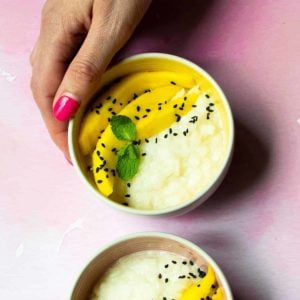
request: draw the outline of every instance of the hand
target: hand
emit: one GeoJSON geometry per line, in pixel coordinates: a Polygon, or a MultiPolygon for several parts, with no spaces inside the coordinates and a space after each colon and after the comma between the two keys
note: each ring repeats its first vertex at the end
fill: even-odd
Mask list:
{"type": "Polygon", "coordinates": [[[67,140],[67,121],[74,115],[80,104],[89,100],[96,91],[101,76],[114,55],[128,40],[150,4],[151,0],[48,0],[43,9],[40,35],[31,55],[32,73],[31,87],[33,95],[52,138],[57,145],[63,152],[67,159],[69,159],[67,140]]]}

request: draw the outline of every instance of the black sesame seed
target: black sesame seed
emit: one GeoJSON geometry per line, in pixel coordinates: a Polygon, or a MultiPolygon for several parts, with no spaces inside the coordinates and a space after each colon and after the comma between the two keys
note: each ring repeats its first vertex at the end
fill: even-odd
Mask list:
{"type": "Polygon", "coordinates": [[[195,262],[191,261],[189,262],[192,267],[194,264],[194,263],[195,262]]]}
{"type": "Polygon", "coordinates": [[[137,120],[141,119],[137,116],[135,116],[135,119],[137,120]]]}
{"type": "Polygon", "coordinates": [[[138,96],[135,92],[133,95],[133,100],[135,100],[138,96]]]}
{"type": "Polygon", "coordinates": [[[167,263],[164,267],[164,268],[168,268],[169,266],[167,263]]]}
{"type": "Polygon", "coordinates": [[[209,120],[210,118],[210,113],[207,113],[206,119],[209,120]]]}
{"type": "Polygon", "coordinates": [[[104,129],[99,132],[102,133],[105,131],[105,130],[104,129]]]}
{"type": "Polygon", "coordinates": [[[185,261],[183,261],[182,264],[185,265],[188,263],[185,261]]]}
{"type": "Polygon", "coordinates": [[[174,260],[172,260],[173,265],[174,264],[176,264],[178,263],[174,260]]]}
{"type": "Polygon", "coordinates": [[[209,99],[211,97],[207,94],[205,94],[205,97],[209,99]]]}
{"type": "Polygon", "coordinates": [[[214,103],[209,103],[209,106],[214,106],[214,103]]]}
{"type": "Polygon", "coordinates": [[[166,134],[165,133],[164,138],[167,138],[168,136],[168,134],[166,134]]]}
{"type": "Polygon", "coordinates": [[[195,108],[198,106],[194,104],[191,106],[195,108]]]}
{"type": "Polygon", "coordinates": [[[108,118],[108,122],[112,121],[111,120],[111,118],[108,118]]]}
{"type": "Polygon", "coordinates": [[[197,287],[200,287],[200,284],[198,284],[197,287]]]}
{"type": "Polygon", "coordinates": [[[159,107],[158,110],[161,110],[163,108],[159,107]]]}
{"type": "Polygon", "coordinates": [[[149,89],[147,89],[143,92],[146,93],[151,92],[151,90],[149,89]]]}
{"type": "Polygon", "coordinates": [[[106,176],[107,180],[109,177],[108,173],[106,176]]]}
{"type": "Polygon", "coordinates": [[[112,102],[114,105],[117,101],[116,97],[115,100],[114,98],[112,102]]]}
{"type": "Polygon", "coordinates": [[[108,100],[112,99],[111,98],[111,96],[109,96],[105,99],[108,100]]]}
{"type": "Polygon", "coordinates": [[[114,152],[118,149],[115,148],[112,148],[111,151],[114,152]]]}
{"type": "Polygon", "coordinates": [[[212,299],[208,296],[207,295],[206,300],[210,300],[212,299]]]}
{"type": "Polygon", "coordinates": [[[137,106],[136,109],[139,113],[140,110],[140,106],[137,106]]]}
{"type": "Polygon", "coordinates": [[[177,136],[178,134],[177,133],[173,133],[173,136],[177,136]]]}
{"type": "Polygon", "coordinates": [[[176,118],[176,122],[179,122],[181,120],[181,116],[179,114],[175,114],[176,118]]]}
{"type": "Polygon", "coordinates": [[[164,104],[167,104],[167,100],[166,101],[165,99],[164,104]]]}
{"type": "Polygon", "coordinates": [[[103,162],[104,158],[105,157],[100,156],[100,158],[99,156],[100,160],[102,160],[103,162]]]}
{"type": "Polygon", "coordinates": [[[163,297],[163,300],[167,300],[167,298],[165,297],[163,297]]]}
{"type": "Polygon", "coordinates": [[[158,138],[155,138],[155,143],[159,142],[158,141],[158,138]]]}
{"type": "Polygon", "coordinates": [[[128,198],[130,197],[130,194],[126,194],[125,197],[128,198]]]}
{"type": "Polygon", "coordinates": [[[104,181],[102,180],[97,180],[97,183],[100,184],[104,181]]]}
{"type": "Polygon", "coordinates": [[[186,278],[186,276],[184,275],[182,275],[177,278],[182,279],[186,278]]]}
{"type": "Polygon", "coordinates": [[[130,183],[129,183],[127,183],[127,187],[129,187],[130,189],[131,185],[130,183]]]}
{"type": "Polygon", "coordinates": [[[197,276],[191,272],[190,271],[189,275],[194,278],[198,277],[197,276]]]}
{"type": "Polygon", "coordinates": [[[142,156],[146,156],[146,153],[142,153],[142,156]]]}
{"type": "Polygon", "coordinates": [[[145,118],[149,115],[143,115],[142,118],[145,118]]]}
{"type": "Polygon", "coordinates": [[[188,100],[187,99],[186,95],[184,98],[184,101],[188,100]]]}
{"type": "Polygon", "coordinates": [[[149,141],[146,137],[145,139],[145,142],[148,143],[149,143],[149,141]]]}
{"type": "Polygon", "coordinates": [[[207,274],[203,271],[200,271],[198,274],[200,278],[204,278],[206,275],[207,274]]]}
{"type": "Polygon", "coordinates": [[[126,206],[130,206],[129,205],[127,202],[123,202],[122,205],[126,206]]]}
{"type": "Polygon", "coordinates": [[[160,279],[162,278],[162,274],[160,272],[158,275],[159,280],[160,279]]]}
{"type": "Polygon", "coordinates": [[[106,147],[104,143],[101,143],[101,145],[104,149],[106,147]]]}
{"type": "Polygon", "coordinates": [[[98,150],[97,149],[96,153],[99,157],[100,155],[100,151],[98,150]]]}
{"type": "Polygon", "coordinates": [[[165,282],[166,284],[169,280],[167,277],[165,280],[165,282]]]}
{"type": "Polygon", "coordinates": [[[118,104],[121,106],[124,104],[121,102],[118,104]]]}
{"type": "Polygon", "coordinates": [[[104,170],[105,172],[109,172],[107,171],[110,169],[106,168],[104,170]]]}
{"type": "Polygon", "coordinates": [[[169,133],[172,134],[172,128],[169,128],[169,133]]]}
{"type": "Polygon", "coordinates": [[[107,110],[110,112],[114,109],[111,107],[107,110]]]}
{"type": "Polygon", "coordinates": [[[151,112],[151,109],[147,109],[144,111],[148,112],[151,112]]]}
{"type": "Polygon", "coordinates": [[[216,287],[213,283],[211,286],[212,289],[215,289],[216,287]]]}
{"type": "Polygon", "coordinates": [[[173,85],[175,85],[177,84],[173,81],[169,82],[173,85]]]}
{"type": "Polygon", "coordinates": [[[177,106],[177,104],[175,104],[174,103],[173,108],[176,108],[177,106]]]}
{"type": "Polygon", "coordinates": [[[112,111],[112,113],[111,111],[112,115],[116,115],[116,112],[112,111]]]}
{"type": "Polygon", "coordinates": [[[99,115],[100,114],[99,110],[94,111],[99,115]]]}

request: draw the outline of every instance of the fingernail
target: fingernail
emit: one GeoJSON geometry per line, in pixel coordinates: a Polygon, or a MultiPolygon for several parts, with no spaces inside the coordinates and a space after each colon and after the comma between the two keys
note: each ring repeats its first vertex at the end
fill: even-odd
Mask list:
{"type": "Polygon", "coordinates": [[[77,110],[80,105],[81,104],[77,101],[75,99],[71,94],[65,94],[60,97],[55,104],[53,108],[53,113],[56,119],[60,121],[67,121],[75,114],[77,110]]]}

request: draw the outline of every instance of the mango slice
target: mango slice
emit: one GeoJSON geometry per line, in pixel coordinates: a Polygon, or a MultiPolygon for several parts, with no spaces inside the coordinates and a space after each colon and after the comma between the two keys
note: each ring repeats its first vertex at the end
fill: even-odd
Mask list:
{"type": "MultiPolygon", "coordinates": [[[[118,140],[114,135],[111,129],[111,126],[108,126],[103,133],[97,143],[96,148],[92,156],[94,179],[99,190],[104,196],[109,196],[113,191],[114,178],[116,173],[115,169],[117,158],[116,154],[118,149],[120,149],[126,142],[118,140]]],[[[169,101],[181,88],[170,84],[169,86],[158,88],[149,93],[144,94],[136,99],[137,100],[127,105],[120,113],[120,115],[127,115],[134,123],[138,123],[139,120],[146,119],[141,116],[145,114],[150,115],[152,110],[154,110],[158,103],[165,101],[169,101]],[[145,111],[150,109],[150,112],[145,111]]]]}
{"type": "Polygon", "coordinates": [[[195,78],[186,73],[179,73],[162,71],[160,72],[141,72],[132,74],[127,76],[118,83],[115,84],[100,96],[99,100],[91,107],[90,111],[87,111],[81,125],[79,136],[79,144],[82,154],[85,155],[92,153],[97,142],[98,137],[101,135],[109,123],[109,119],[113,114],[117,114],[128,104],[136,99],[141,95],[150,90],[151,91],[157,88],[171,84],[183,88],[192,88],[197,83],[195,78]]]}
{"type": "Polygon", "coordinates": [[[216,293],[212,296],[212,300],[223,300],[225,299],[224,296],[223,290],[220,286],[216,291],[216,293]]]}
{"type": "MultiPolygon", "coordinates": [[[[213,269],[209,266],[208,265],[208,270],[206,276],[201,280],[190,286],[185,290],[184,291],[180,300],[199,300],[204,299],[212,293],[212,285],[216,284],[216,280],[215,275],[213,269]]],[[[223,298],[215,298],[218,300],[223,300],[223,298]]]]}

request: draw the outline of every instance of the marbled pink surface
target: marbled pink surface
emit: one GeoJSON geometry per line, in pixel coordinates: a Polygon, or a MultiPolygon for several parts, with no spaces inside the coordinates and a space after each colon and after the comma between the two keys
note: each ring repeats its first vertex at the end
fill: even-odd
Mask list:
{"type": "Polygon", "coordinates": [[[119,57],[124,57],[138,52],[159,51],[180,55],[194,61],[211,73],[223,88],[231,103],[236,121],[236,149],[230,170],[223,184],[211,199],[198,209],[182,217],[163,219],[138,218],[116,212],[102,203],[97,202],[81,182],[73,169],[50,141],[30,92],[29,84],[31,72],[28,57],[39,30],[40,13],[43,0],[2,0],[0,4],[0,134],[1,138],[0,175],[0,299],[45,300],[68,300],[74,280],[86,262],[101,246],[115,238],[128,233],[151,230],[164,231],[180,235],[193,241],[209,252],[223,268],[232,286],[236,299],[241,300],[258,299],[263,300],[300,299],[300,240],[300,99],[299,95],[300,67],[300,0],[206,1],[196,0],[178,1],[156,1],[136,33],[119,57]]]}

